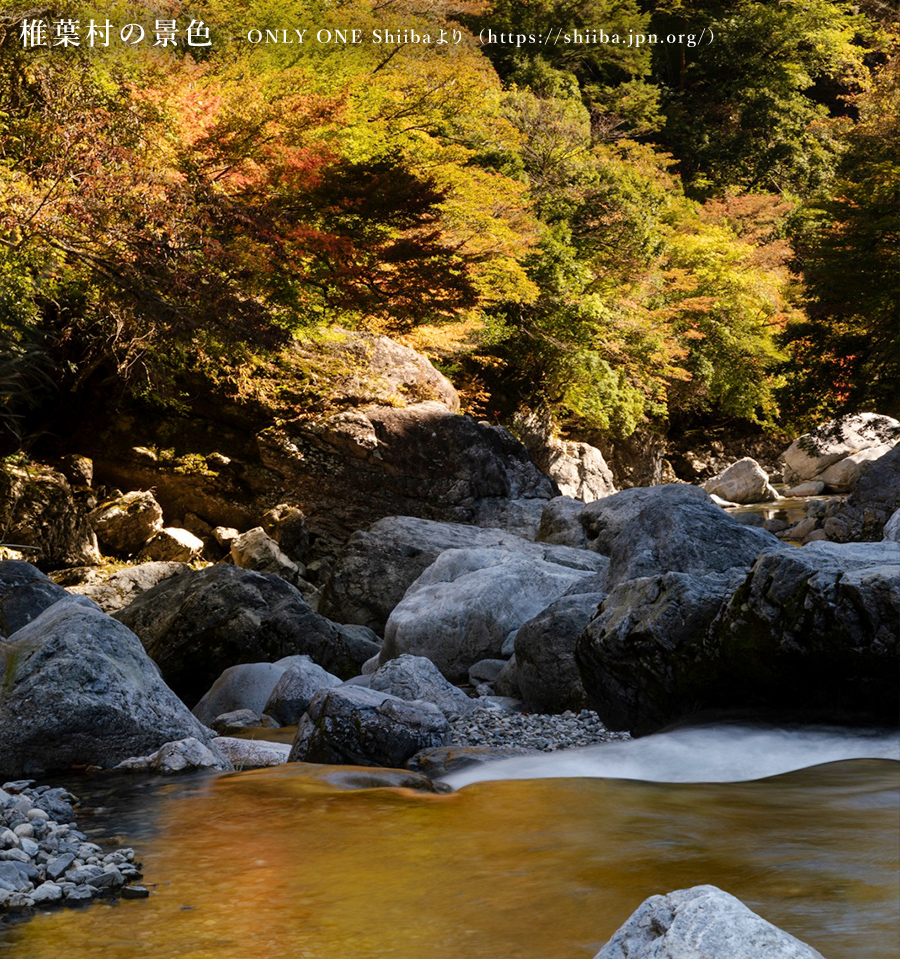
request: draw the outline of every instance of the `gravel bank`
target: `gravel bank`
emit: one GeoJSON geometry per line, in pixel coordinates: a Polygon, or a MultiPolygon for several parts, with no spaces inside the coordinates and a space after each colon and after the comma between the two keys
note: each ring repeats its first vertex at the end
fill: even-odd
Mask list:
{"type": "Polygon", "coordinates": [[[607,729],[595,712],[585,709],[576,714],[570,710],[558,715],[523,713],[506,707],[481,706],[470,715],[451,722],[452,744],[457,746],[518,747],[548,752],[614,741],[628,740],[632,736],[627,732],[614,732],[607,729]]]}
{"type": "Polygon", "coordinates": [[[142,898],[149,894],[146,888],[129,884],[141,878],[139,867],[134,861],[134,851],[128,847],[104,854],[100,846],[87,841],[87,836],[76,828],[73,804],[76,799],[64,789],[45,786],[33,788],[33,781],[6,782],[0,790],[0,913],[28,913],[37,907],[86,903],[95,898],[142,898]]]}

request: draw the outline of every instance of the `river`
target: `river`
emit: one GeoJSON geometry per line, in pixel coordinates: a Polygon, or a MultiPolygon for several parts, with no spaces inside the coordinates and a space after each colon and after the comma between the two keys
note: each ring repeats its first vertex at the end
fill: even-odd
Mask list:
{"type": "Polygon", "coordinates": [[[88,804],[80,825],[94,840],[135,845],[153,894],[146,900],[44,913],[0,932],[0,955],[14,959],[135,959],[139,957],[201,959],[589,959],[646,896],[706,882],[721,886],[773,922],[819,949],[827,959],[896,959],[900,951],[900,741],[897,734],[842,730],[788,730],[719,726],[669,732],[635,741],[494,764],[450,778],[457,791],[439,795],[389,788],[346,791],[329,784],[319,768],[300,764],[233,774],[166,779],[103,774],[68,783],[88,804]]]}

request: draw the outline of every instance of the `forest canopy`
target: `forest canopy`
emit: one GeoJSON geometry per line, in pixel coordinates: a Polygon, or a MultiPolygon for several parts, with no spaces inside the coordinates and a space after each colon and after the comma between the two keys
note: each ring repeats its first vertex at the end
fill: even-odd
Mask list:
{"type": "Polygon", "coordinates": [[[897,251],[900,247],[900,77],[897,16],[882,3],[637,0],[497,0],[493,3],[414,3],[410,0],[206,0],[188,5],[10,5],[0,17],[0,414],[7,446],[20,442],[43,405],[112,387],[162,403],[180,402],[187,374],[239,395],[244,370],[293,341],[334,328],[375,330],[428,345],[435,360],[454,373],[472,413],[505,417],[523,409],[545,409],[562,429],[573,422],[626,435],[642,423],[660,431],[697,420],[782,426],[853,408],[900,413],[897,251]],[[154,16],[207,25],[209,46],[23,44],[26,20],[152,24],[154,16]],[[479,44],[484,29],[541,35],[571,27],[660,36],[710,33],[708,44],[479,44]],[[259,29],[390,31],[391,43],[248,43],[249,26],[259,29]],[[441,29],[461,42],[411,43],[408,34],[438,36],[441,29]]]}

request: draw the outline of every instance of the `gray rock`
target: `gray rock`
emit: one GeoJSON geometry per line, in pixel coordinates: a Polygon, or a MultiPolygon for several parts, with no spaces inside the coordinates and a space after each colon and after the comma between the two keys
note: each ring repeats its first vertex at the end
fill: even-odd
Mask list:
{"type": "Polygon", "coordinates": [[[591,502],[616,492],[613,476],[600,450],[586,443],[567,441],[556,435],[554,420],[548,410],[516,415],[513,428],[530,452],[536,464],[556,482],[562,495],[570,496],[583,502],[591,502]]]}
{"type": "Polygon", "coordinates": [[[307,653],[317,664],[343,678],[358,674],[360,665],[379,651],[374,635],[361,629],[338,626],[310,609],[297,589],[276,576],[239,569],[230,565],[222,564],[170,578],[140,596],[115,616],[136,632],[174,690],[189,703],[196,703],[224,669],[239,663],[273,661],[288,655],[307,653]]]}
{"type": "Polygon", "coordinates": [[[576,642],[575,655],[587,699],[607,726],[640,734],[655,730],[695,710],[699,694],[696,687],[709,677],[709,668],[702,654],[706,630],[742,580],[742,574],[717,573],[699,576],[682,573],[667,573],[623,582],[612,590],[576,642]]]}
{"type": "Polygon", "coordinates": [[[41,466],[19,466],[0,463],[0,526],[3,542],[30,547],[23,555],[37,565],[52,569],[67,566],[95,565],[101,560],[96,537],[81,506],[74,498],[71,487],[63,474],[41,466]]]}
{"type": "Polygon", "coordinates": [[[277,542],[266,534],[262,527],[256,527],[236,537],[230,544],[230,555],[235,566],[246,569],[277,575],[294,585],[299,586],[305,570],[286,555],[280,548],[277,542]]]}
{"type": "Polygon", "coordinates": [[[50,880],[56,880],[62,877],[76,859],[73,853],[65,853],[55,857],[48,862],[46,868],[46,874],[50,880]]]}
{"type": "Polygon", "coordinates": [[[711,885],[705,885],[648,898],[602,948],[594,959],[824,959],[819,952],[755,914],[736,898],[711,885]]]}
{"type": "MultiPolygon", "coordinates": [[[[574,569],[500,549],[446,550],[408,589],[403,599],[392,612],[385,629],[385,641],[380,654],[382,664],[402,653],[426,656],[453,682],[466,682],[469,666],[484,658],[501,658],[505,639],[525,622],[560,596],[577,581],[590,575],[588,571],[574,569]]],[[[565,547],[547,547],[558,550],[565,547]]]]}
{"type": "Polygon", "coordinates": [[[549,500],[543,508],[539,530],[536,539],[542,542],[582,549],[586,548],[586,536],[582,518],[585,508],[584,503],[569,496],[560,496],[549,500]]]}
{"type": "Polygon", "coordinates": [[[884,527],[883,536],[883,541],[896,542],[900,542],[900,507],[892,515],[884,527]]]}
{"type": "Polygon", "coordinates": [[[800,483],[787,490],[784,494],[785,498],[799,497],[797,498],[806,497],[818,496],[825,491],[825,483],[817,480],[813,480],[800,483]]]}
{"type": "MultiPolygon", "coordinates": [[[[671,571],[700,576],[737,570],[746,570],[762,551],[781,547],[778,539],[766,531],[739,523],[712,503],[705,492],[697,490],[699,497],[687,487],[670,486],[643,491],[645,504],[630,524],[617,535],[611,549],[607,589],[627,580],[671,571]]],[[[627,490],[617,496],[639,491],[627,490]]],[[[601,502],[612,502],[616,497],[601,502]]]]}
{"type": "Polygon", "coordinates": [[[703,697],[709,705],[727,704],[760,709],[807,709],[823,711],[831,717],[854,712],[894,723],[900,703],[896,679],[900,652],[900,545],[891,542],[843,544],[819,542],[798,548],[788,546],[761,556],[712,627],[704,649],[717,666],[703,697]]]}
{"type": "Polygon", "coordinates": [[[57,883],[50,881],[45,881],[36,888],[31,895],[32,900],[36,906],[44,906],[57,904],[63,899],[63,890],[57,883]]]}
{"type": "Polygon", "coordinates": [[[287,762],[291,751],[291,744],[284,743],[226,737],[222,736],[213,740],[213,744],[220,753],[238,770],[274,766],[283,764],[287,762]]]}
{"type": "Polygon", "coordinates": [[[29,563],[16,560],[0,561],[0,635],[11,635],[41,614],[46,609],[69,595],[68,591],[52,582],[45,574],[29,563]]]}
{"type": "Polygon", "coordinates": [[[545,499],[518,499],[514,500],[498,497],[478,499],[474,504],[472,523],[477,527],[491,529],[500,529],[534,542],[538,533],[545,499]]]}
{"type": "Polygon", "coordinates": [[[32,883],[28,878],[26,873],[17,862],[4,861],[0,863],[0,887],[10,891],[29,892],[32,888],[32,883]]]}
{"type": "Polygon", "coordinates": [[[366,532],[357,532],[350,539],[323,592],[320,607],[323,614],[345,623],[361,623],[379,632],[383,630],[389,615],[398,604],[411,584],[447,549],[501,549],[557,564],[598,571],[602,568],[593,557],[581,550],[529,542],[510,533],[455,523],[446,523],[406,516],[393,516],[378,521],[366,532]]]}
{"type": "Polygon", "coordinates": [[[822,505],[824,514],[841,523],[846,532],[841,537],[841,541],[877,541],[883,538],[885,525],[893,513],[900,508],[900,444],[879,458],[860,478],[844,503],[834,502],[822,505]]]}
{"type": "Polygon", "coordinates": [[[342,680],[316,664],[307,656],[291,657],[291,662],[273,688],[263,711],[283,725],[291,725],[299,722],[313,697],[320,689],[331,688],[341,685],[342,680]]]}
{"type": "Polygon", "coordinates": [[[149,562],[119,570],[103,582],[80,586],[70,587],[70,592],[86,596],[92,600],[106,613],[113,613],[127,606],[139,595],[166,579],[190,570],[184,562],[149,562]]]}
{"type": "MultiPolygon", "coordinates": [[[[452,415],[442,404],[430,400],[402,408],[354,404],[354,408],[326,417],[305,417],[263,431],[257,438],[262,464],[278,478],[279,490],[290,489],[292,499],[306,511],[310,528],[320,544],[345,542],[352,531],[366,528],[384,516],[415,515],[465,522],[473,521],[478,501],[486,499],[545,499],[557,493],[556,485],[535,466],[524,447],[504,429],[479,423],[469,417],[452,415]]],[[[328,607],[325,614],[336,617],[336,607],[328,607]]]]}
{"type": "Polygon", "coordinates": [[[900,436],[900,421],[873,413],[858,413],[837,418],[822,425],[795,440],[783,455],[785,466],[785,482],[791,485],[812,480],[822,482],[834,492],[848,492],[872,464],[896,445],[900,436]]]}
{"type": "Polygon", "coordinates": [[[218,739],[211,740],[207,745],[194,738],[187,738],[182,740],[166,743],[158,751],[146,756],[128,758],[117,765],[117,769],[133,771],[151,771],[163,774],[173,774],[201,769],[213,769],[231,771],[234,766],[217,750],[218,739]]]}
{"type": "Polygon", "coordinates": [[[285,667],[273,663],[261,662],[240,664],[225,669],[208,691],[194,707],[192,711],[202,724],[208,725],[220,715],[240,710],[250,710],[262,714],[273,690],[285,671],[285,667]]]}
{"type": "Polygon", "coordinates": [[[770,485],[768,476],[756,460],[745,456],[702,484],[706,491],[732,503],[747,504],[774,500],[778,498],[776,490],[770,485]]]}
{"type": "Polygon", "coordinates": [[[696,487],[679,484],[667,484],[662,486],[630,488],[588,505],[582,510],[581,519],[584,530],[586,547],[601,554],[610,555],[618,536],[633,525],[644,508],[654,503],[676,506],[692,499],[710,504],[708,493],[696,487]]]}
{"type": "Polygon", "coordinates": [[[206,724],[221,736],[247,729],[253,727],[267,726],[271,728],[277,728],[277,722],[271,718],[251,709],[239,709],[220,714],[206,724]]]}
{"type": "Polygon", "coordinates": [[[299,726],[289,760],[348,765],[400,767],[413,755],[422,749],[448,744],[449,726],[443,713],[433,704],[421,702],[410,702],[388,694],[357,686],[343,686],[336,689],[325,689],[316,694],[299,726]]]}
{"type": "Polygon", "coordinates": [[[370,688],[406,700],[416,700],[435,704],[449,720],[469,714],[476,708],[475,703],[461,690],[449,683],[434,664],[426,658],[407,654],[403,654],[381,666],[370,678],[370,688]]]}
{"type": "Polygon", "coordinates": [[[136,558],[141,562],[158,561],[188,563],[201,556],[204,546],[203,540],[187,530],[174,527],[165,527],[140,549],[136,558]]]}
{"type": "Polygon", "coordinates": [[[82,596],[59,601],[11,637],[5,654],[12,679],[0,700],[0,766],[5,775],[31,774],[82,763],[109,768],[128,756],[147,753],[171,740],[194,736],[205,741],[209,735],[167,686],[135,635],[120,623],[104,614],[82,596]]]}
{"type": "Polygon", "coordinates": [[[508,660],[504,659],[485,659],[477,662],[468,668],[468,680],[471,685],[476,686],[481,683],[493,684],[496,680],[507,664],[508,660]]]}
{"type": "Polygon", "coordinates": [[[587,702],[584,688],[575,658],[575,647],[578,639],[606,596],[606,592],[598,589],[597,578],[592,578],[593,592],[585,583],[585,592],[565,594],[520,627],[515,636],[516,684],[519,695],[529,710],[544,713],[559,713],[569,709],[580,710],[587,702]]]}
{"type": "Polygon", "coordinates": [[[102,547],[112,553],[132,555],[163,529],[163,510],[150,491],[133,491],[101,504],[89,514],[88,519],[102,547]]]}

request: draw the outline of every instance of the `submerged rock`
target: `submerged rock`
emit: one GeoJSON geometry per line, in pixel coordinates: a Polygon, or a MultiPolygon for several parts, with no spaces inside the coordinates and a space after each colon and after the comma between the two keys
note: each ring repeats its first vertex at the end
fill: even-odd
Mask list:
{"type": "Polygon", "coordinates": [[[166,743],[158,750],[147,756],[128,758],[117,765],[115,769],[135,771],[150,771],[167,775],[202,769],[211,769],[229,771],[234,768],[232,764],[218,749],[219,740],[215,739],[207,744],[201,742],[194,738],[187,739],[166,743]]]}
{"type": "Polygon", "coordinates": [[[711,884],[647,898],[636,911],[599,952],[594,959],[824,959],[819,952],[755,914],[736,898],[711,884]]]}

